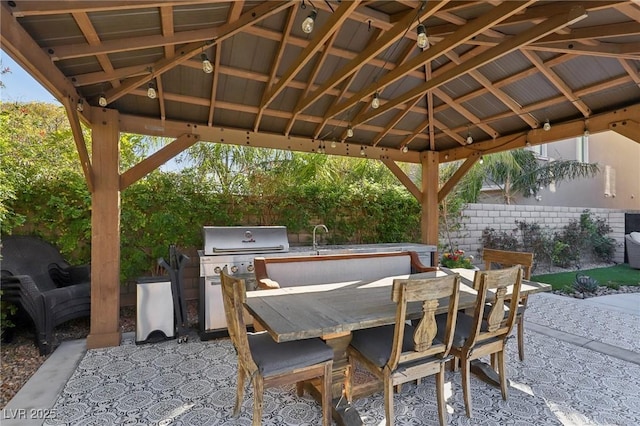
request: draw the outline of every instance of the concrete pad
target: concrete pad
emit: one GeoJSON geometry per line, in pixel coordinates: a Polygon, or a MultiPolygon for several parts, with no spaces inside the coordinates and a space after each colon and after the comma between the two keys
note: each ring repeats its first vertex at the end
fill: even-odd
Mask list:
{"type": "Polygon", "coordinates": [[[61,343],[50,356],[3,409],[0,417],[2,426],[22,426],[41,425],[46,418],[55,419],[55,413],[51,409],[62,391],[68,380],[76,369],[86,350],[86,339],[79,340],[67,341],[61,343]]]}
{"type": "Polygon", "coordinates": [[[640,293],[626,293],[624,294],[619,294],[595,297],[584,299],[584,304],[599,306],[605,309],[619,312],[626,313],[640,317],[640,293]]]}

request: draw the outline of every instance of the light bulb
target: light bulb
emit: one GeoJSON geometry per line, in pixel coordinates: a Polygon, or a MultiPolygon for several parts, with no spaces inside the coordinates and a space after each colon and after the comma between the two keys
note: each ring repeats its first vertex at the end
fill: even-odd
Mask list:
{"type": "Polygon", "coordinates": [[[371,106],[373,109],[377,109],[380,105],[380,102],[378,92],[375,92],[372,100],[371,106]]]}
{"type": "Polygon", "coordinates": [[[100,95],[100,96],[98,100],[98,104],[102,107],[106,107],[108,104],[106,97],[104,95],[100,95]]]}
{"type": "Polygon", "coordinates": [[[82,112],[83,110],[83,100],[81,99],[79,99],[77,105],[76,109],[77,109],[78,112],[82,112]]]}
{"type": "Polygon", "coordinates": [[[312,32],[314,27],[314,23],[317,16],[317,11],[313,10],[308,16],[302,23],[302,28],[303,32],[308,34],[312,32]]]}
{"type": "Polygon", "coordinates": [[[157,97],[157,93],[154,87],[153,83],[149,83],[147,92],[147,96],[151,99],[155,99],[157,97]]]}
{"type": "Polygon", "coordinates": [[[407,153],[408,151],[408,146],[404,145],[406,146],[403,146],[401,150],[403,153],[407,153]]]}
{"type": "Polygon", "coordinates": [[[469,133],[466,139],[466,143],[468,144],[472,144],[474,140],[473,141],[473,137],[469,134],[471,133],[469,133]]]}
{"type": "Polygon", "coordinates": [[[208,74],[213,72],[213,66],[209,60],[206,54],[202,53],[201,55],[203,72],[207,73],[208,74]]]}
{"type": "Polygon", "coordinates": [[[428,48],[429,46],[429,41],[426,33],[426,29],[424,25],[420,23],[417,27],[417,46],[422,49],[428,48]]]}
{"type": "Polygon", "coordinates": [[[332,141],[331,144],[331,148],[336,148],[337,144],[336,141],[332,141]]]}
{"type": "Polygon", "coordinates": [[[588,129],[585,129],[583,135],[586,138],[590,136],[590,133],[588,129]]]}
{"type": "Polygon", "coordinates": [[[351,138],[352,137],[354,136],[354,133],[352,128],[350,124],[347,129],[347,137],[351,138]]]}
{"type": "Polygon", "coordinates": [[[364,148],[362,145],[360,149],[360,154],[361,156],[365,156],[365,153],[364,148]]]}
{"type": "Polygon", "coordinates": [[[479,163],[482,164],[484,163],[483,157],[481,156],[479,160],[479,163]]]}
{"type": "Polygon", "coordinates": [[[544,124],[543,127],[544,131],[549,131],[551,129],[551,125],[548,119],[547,119],[544,124]]]}

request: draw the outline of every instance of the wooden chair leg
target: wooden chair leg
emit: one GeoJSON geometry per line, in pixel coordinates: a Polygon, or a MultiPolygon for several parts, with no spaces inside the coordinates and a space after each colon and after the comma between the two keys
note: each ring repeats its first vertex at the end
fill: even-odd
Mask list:
{"type": "Polygon", "coordinates": [[[241,366],[238,366],[238,376],[237,391],[235,404],[233,414],[234,417],[238,417],[244,394],[245,380],[246,376],[245,371],[241,366]]]}
{"type": "Polygon", "coordinates": [[[352,393],[353,385],[353,377],[355,374],[356,363],[353,357],[349,357],[349,363],[345,372],[346,375],[345,380],[345,396],[348,402],[351,403],[353,397],[352,393]]]}
{"type": "Polygon", "coordinates": [[[263,407],[264,385],[262,378],[256,374],[253,379],[254,393],[254,407],[252,423],[253,426],[261,426],[261,422],[263,407]]]}
{"type": "Polygon", "coordinates": [[[461,360],[462,366],[461,378],[462,382],[464,400],[466,412],[467,417],[471,418],[472,416],[471,396],[470,391],[470,361],[466,358],[461,360]]]}
{"type": "Polygon", "coordinates": [[[325,367],[324,374],[322,378],[322,404],[323,426],[330,426],[331,422],[332,386],[332,368],[328,363],[325,367]]]}
{"type": "Polygon", "coordinates": [[[520,315],[517,324],[518,333],[517,337],[518,343],[518,349],[519,357],[520,361],[524,361],[524,315],[520,315]]]}
{"type": "Polygon", "coordinates": [[[304,394],[304,382],[300,381],[301,382],[296,382],[296,393],[298,397],[302,397],[304,394]]]}
{"type": "Polygon", "coordinates": [[[501,391],[503,400],[507,400],[507,382],[506,371],[505,358],[504,349],[497,353],[499,371],[500,383],[501,387],[501,391]]]}
{"type": "Polygon", "coordinates": [[[440,371],[436,375],[437,394],[438,412],[440,425],[442,426],[446,425],[447,421],[447,416],[446,409],[444,392],[445,376],[445,367],[443,362],[440,367],[440,371]]]}
{"type": "Polygon", "coordinates": [[[385,406],[386,426],[392,426],[394,423],[393,392],[393,386],[389,376],[385,373],[384,382],[384,400],[385,406]]]}

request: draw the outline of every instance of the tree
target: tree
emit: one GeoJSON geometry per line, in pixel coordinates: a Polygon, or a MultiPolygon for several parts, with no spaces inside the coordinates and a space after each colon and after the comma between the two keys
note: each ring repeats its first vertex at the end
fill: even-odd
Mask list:
{"type": "Polygon", "coordinates": [[[493,184],[500,189],[504,204],[512,204],[517,195],[527,198],[537,195],[541,189],[551,184],[576,179],[594,177],[599,171],[598,164],[584,163],[573,160],[560,160],[544,162],[538,160],[532,151],[520,149],[484,156],[482,163],[477,163],[464,178],[464,193],[467,202],[477,202],[480,194],[478,190],[483,183],[493,184]]]}

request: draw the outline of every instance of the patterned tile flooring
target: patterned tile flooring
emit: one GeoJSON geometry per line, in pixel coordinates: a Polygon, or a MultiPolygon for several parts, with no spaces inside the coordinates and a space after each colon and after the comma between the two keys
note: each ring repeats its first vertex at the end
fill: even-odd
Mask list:
{"type": "MultiPolygon", "coordinates": [[[[174,341],[138,346],[127,340],[120,347],[87,351],[54,406],[55,418],[44,421],[47,425],[250,425],[253,401],[251,387],[247,387],[240,417],[234,420],[231,415],[236,390],[236,355],[228,339],[203,342],[193,339],[181,345],[174,341]]],[[[534,332],[527,332],[526,337],[527,356],[524,362],[518,361],[515,340],[508,345],[507,362],[510,385],[508,400],[502,401],[499,390],[472,378],[473,419],[466,418],[459,372],[448,372],[446,376],[448,424],[470,425],[640,425],[640,366],[534,332]]],[[[613,345],[640,352],[638,319],[616,312],[583,311],[578,300],[550,297],[546,294],[531,297],[526,321],[556,326],[572,333],[596,338],[613,345]]],[[[265,390],[263,425],[321,425],[320,407],[308,396],[297,397],[293,386],[265,390]]],[[[420,385],[408,384],[394,398],[397,425],[437,425],[437,409],[433,378],[426,378],[420,385]]],[[[384,409],[382,393],[354,402],[366,425],[384,425],[384,409]]]]}

